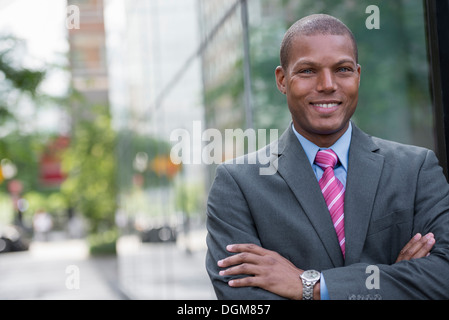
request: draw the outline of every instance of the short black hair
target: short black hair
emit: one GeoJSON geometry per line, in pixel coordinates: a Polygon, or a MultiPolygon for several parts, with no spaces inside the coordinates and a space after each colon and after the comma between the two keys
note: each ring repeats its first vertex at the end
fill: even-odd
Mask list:
{"type": "Polygon", "coordinates": [[[281,45],[280,54],[281,67],[286,70],[288,66],[293,39],[300,35],[310,36],[317,35],[344,35],[349,36],[353,44],[354,50],[354,54],[357,64],[358,62],[358,50],[356,41],[354,36],[350,29],[345,24],[335,17],[325,14],[313,14],[303,18],[294,23],[286,32],[281,45]]]}

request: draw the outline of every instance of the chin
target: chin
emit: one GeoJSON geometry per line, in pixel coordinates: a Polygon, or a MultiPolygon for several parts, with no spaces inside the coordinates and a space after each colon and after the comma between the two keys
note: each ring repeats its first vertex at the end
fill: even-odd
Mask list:
{"type": "Polygon", "coordinates": [[[323,135],[330,135],[335,134],[339,132],[344,129],[347,125],[346,123],[343,124],[340,123],[336,124],[320,124],[314,127],[316,128],[315,132],[318,134],[323,135]]]}

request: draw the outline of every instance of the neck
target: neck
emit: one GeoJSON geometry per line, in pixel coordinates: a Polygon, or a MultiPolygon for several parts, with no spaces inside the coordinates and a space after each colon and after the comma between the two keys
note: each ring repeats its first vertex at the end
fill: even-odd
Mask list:
{"type": "Polygon", "coordinates": [[[304,130],[298,125],[294,121],[295,130],[305,138],[317,146],[321,148],[328,148],[335,144],[343,135],[347,130],[349,126],[349,121],[340,129],[334,132],[330,133],[324,133],[311,132],[304,130]]]}

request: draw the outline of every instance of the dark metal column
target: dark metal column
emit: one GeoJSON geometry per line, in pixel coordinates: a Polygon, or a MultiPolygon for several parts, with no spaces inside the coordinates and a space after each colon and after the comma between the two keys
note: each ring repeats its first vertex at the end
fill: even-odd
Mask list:
{"type": "Polygon", "coordinates": [[[246,128],[253,128],[253,110],[252,87],[251,77],[250,56],[249,29],[249,24],[248,5],[247,0],[241,0],[241,13],[242,21],[243,39],[244,57],[243,55],[244,75],[244,88],[245,104],[245,108],[246,128]]]}
{"type": "Polygon", "coordinates": [[[448,178],[449,150],[449,0],[424,0],[426,15],[428,49],[430,64],[430,77],[431,91],[433,102],[435,129],[435,142],[437,155],[446,176],[448,178]]]}

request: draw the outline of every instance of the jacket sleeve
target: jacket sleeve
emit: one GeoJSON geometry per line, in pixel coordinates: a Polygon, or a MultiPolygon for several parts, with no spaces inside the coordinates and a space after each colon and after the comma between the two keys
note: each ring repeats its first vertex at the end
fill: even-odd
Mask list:
{"type": "Polygon", "coordinates": [[[238,277],[220,276],[219,273],[220,269],[217,265],[218,261],[231,255],[226,249],[226,245],[237,243],[252,243],[260,246],[260,241],[248,206],[243,193],[238,184],[225,165],[219,165],[217,169],[216,177],[209,193],[207,208],[207,227],[208,233],[206,241],[208,249],[206,259],[206,268],[218,299],[235,300],[239,300],[252,299],[256,300],[263,299],[283,299],[283,298],[265,290],[255,287],[233,288],[226,283],[233,278],[238,277]]]}
{"type": "Polygon", "coordinates": [[[357,263],[352,265],[323,271],[328,291],[331,299],[367,299],[374,297],[384,299],[449,299],[449,235],[449,188],[435,155],[432,151],[428,151],[418,174],[414,206],[413,234],[420,233],[425,234],[431,231],[435,236],[436,242],[428,257],[401,262],[390,265],[380,264],[376,266],[379,271],[377,285],[373,288],[371,280],[374,275],[373,268],[368,268],[368,263],[357,263]]]}

